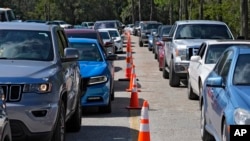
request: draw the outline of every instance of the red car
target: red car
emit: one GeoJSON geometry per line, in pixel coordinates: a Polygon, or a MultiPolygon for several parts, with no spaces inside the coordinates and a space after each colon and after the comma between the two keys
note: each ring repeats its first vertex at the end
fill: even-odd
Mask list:
{"type": "Polygon", "coordinates": [[[158,47],[158,52],[157,57],[159,65],[159,70],[162,71],[164,66],[164,55],[165,51],[164,50],[164,42],[162,41],[157,41],[156,43],[158,47]]]}

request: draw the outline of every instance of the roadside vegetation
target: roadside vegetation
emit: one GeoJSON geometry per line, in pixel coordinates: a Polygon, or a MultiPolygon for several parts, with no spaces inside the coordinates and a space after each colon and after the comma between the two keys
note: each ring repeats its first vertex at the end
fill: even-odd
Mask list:
{"type": "Polygon", "coordinates": [[[79,24],[83,21],[92,21],[108,19],[117,19],[125,24],[132,23],[143,20],[154,20],[162,22],[164,24],[172,24],[175,20],[196,19],[218,20],[226,22],[230,27],[235,36],[242,35],[248,38],[248,0],[1,0],[0,7],[8,7],[13,9],[18,17],[22,20],[31,19],[53,20],[60,19],[72,24],[79,24]]]}

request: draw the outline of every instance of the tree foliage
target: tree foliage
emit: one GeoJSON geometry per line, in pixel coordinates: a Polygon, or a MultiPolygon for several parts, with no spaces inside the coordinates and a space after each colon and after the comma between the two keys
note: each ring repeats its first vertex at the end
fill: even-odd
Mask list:
{"type": "Polygon", "coordinates": [[[200,19],[202,14],[202,19],[213,20],[221,20],[227,23],[230,27],[234,34],[240,34],[241,26],[238,26],[241,24],[240,1],[238,0],[140,0],[140,4],[138,0],[0,0],[0,7],[9,7],[13,9],[16,14],[23,20],[30,19],[53,20],[63,20],[69,23],[74,24],[79,24],[84,21],[92,21],[110,19],[117,19],[125,23],[131,23],[139,20],[139,16],[143,20],[155,20],[159,21],[165,24],[172,24],[175,20],[196,19],[200,19]],[[201,13],[200,9],[202,5],[202,13],[201,13]]]}

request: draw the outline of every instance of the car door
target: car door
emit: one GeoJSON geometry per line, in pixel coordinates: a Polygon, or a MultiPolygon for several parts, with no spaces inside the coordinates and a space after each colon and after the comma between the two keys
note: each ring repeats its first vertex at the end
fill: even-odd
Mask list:
{"type": "Polygon", "coordinates": [[[220,59],[216,65],[214,69],[215,75],[213,76],[221,76],[223,79],[223,85],[225,85],[225,87],[208,87],[207,95],[208,112],[209,118],[211,122],[212,127],[218,132],[216,133],[220,133],[221,121],[221,117],[223,113],[223,109],[225,108],[227,101],[227,97],[226,93],[227,89],[227,85],[226,87],[227,81],[228,73],[230,69],[231,61],[233,56],[233,52],[230,50],[226,52],[225,52],[220,59]]]}
{"type": "Polygon", "coordinates": [[[169,38],[171,38],[170,41],[165,42],[164,51],[165,49],[165,58],[167,62],[168,66],[170,64],[172,51],[173,46],[174,36],[177,26],[175,23],[171,29],[169,34],[169,38]]]}
{"type": "MultiPolygon", "coordinates": [[[[75,62],[68,61],[66,62],[62,62],[63,71],[65,78],[67,92],[67,104],[66,115],[74,110],[77,98],[76,98],[78,90],[78,84],[76,84],[80,81],[74,79],[77,78],[76,73],[77,63],[75,62]]],[[[58,33],[59,41],[60,46],[59,44],[60,51],[62,55],[61,55],[62,57],[64,53],[64,49],[68,47],[69,45],[68,41],[63,31],[62,30],[58,30],[57,35],[58,33]]]]}
{"type": "Polygon", "coordinates": [[[207,47],[207,44],[205,43],[203,43],[199,48],[197,55],[200,56],[201,60],[200,61],[190,61],[191,66],[190,64],[189,68],[190,66],[190,78],[191,84],[195,92],[198,93],[199,91],[199,83],[198,83],[199,81],[198,80],[203,68],[202,68],[204,64],[204,61],[201,61],[204,60],[204,53],[207,47]]]}

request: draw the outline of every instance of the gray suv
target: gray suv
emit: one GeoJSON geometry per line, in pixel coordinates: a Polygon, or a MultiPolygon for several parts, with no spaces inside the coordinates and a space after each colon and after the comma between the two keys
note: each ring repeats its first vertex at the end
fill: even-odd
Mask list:
{"type": "Polygon", "coordinates": [[[79,131],[81,127],[81,113],[80,98],[84,91],[81,87],[79,67],[77,60],[80,53],[75,49],[69,47],[69,43],[63,29],[59,26],[36,23],[26,23],[12,22],[8,23],[2,22],[0,26],[0,86],[3,90],[6,98],[7,111],[10,121],[12,136],[14,140],[53,141],[63,141],[65,136],[65,131],[79,131]]]}
{"type": "Polygon", "coordinates": [[[164,61],[163,78],[169,78],[169,82],[170,86],[175,87],[180,85],[180,81],[186,82],[187,78],[187,72],[189,64],[190,57],[195,54],[196,54],[202,42],[206,40],[225,39],[234,39],[233,35],[230,30],[226,23],[220,21],[204,20],[187,20],[183,21],[176,21],[173,25],[168,36],[165,37],[161,40],[165,41],[165,45],[164,49],[165,53],[164,61]]]}

